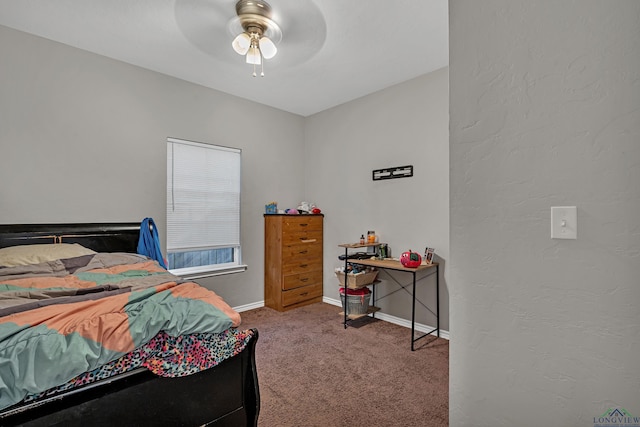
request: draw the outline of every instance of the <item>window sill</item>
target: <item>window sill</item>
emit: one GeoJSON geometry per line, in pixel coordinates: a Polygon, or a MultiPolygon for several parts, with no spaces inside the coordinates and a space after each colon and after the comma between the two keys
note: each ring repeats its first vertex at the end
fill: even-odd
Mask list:
{"type": "Polygon", "coordinates": [[[217,276],[231,274],[240,273],[246,271],[248,267],[247,265],[237,265],[235,266],[226,268],[207,271],[204,271],[189,273],[178,274],[179,272],[168,270],[173,274],[180,275],[178,276],[186,280],[192,280],[217,276]]]}

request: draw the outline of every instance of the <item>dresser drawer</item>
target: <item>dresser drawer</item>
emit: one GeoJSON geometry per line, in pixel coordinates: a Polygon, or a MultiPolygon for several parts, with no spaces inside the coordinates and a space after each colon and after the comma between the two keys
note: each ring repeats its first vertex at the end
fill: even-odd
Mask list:
{"type": "Polygon", "coordinates": [[[292,260],[282,263],[282,275],[285,276],[289,275],[294,274],[304,273],[316,270],[322,270],[322,259],[314,258],[310,257],[310,258],[296,260],[292,260]]]}
{"type": "Polygon", "coordinates": [[[282,250],[282,256],[283,262],[288,262],[292,260],[295,260],[307,258],[315,258],[322,257],[322,251],[323,247],[321,243],[314,242],[312,243],[290,245],[284,246],[282,250]]]}
{"type": "Polygon", "coordinates": [[[282,286],[282,290],[288,290],[298,288],[304,286],[316,284],[322,285],[322,278],[323,274],[322,270],[313,271],[296,274],[287,275],[283,277],[282,286]]]}
{"type": "Polygon", "coordinates": [[[287,306],[306,301],[315,298],[322,297],[323,293],[323,289],[322,284],[315,284],[294,289],[288,290],[282,292],[282,305],[287,306]]]}
{"type": "Polygon", "coordinates": [[[322,243],[322,230],[306,230],[304,229],[300,230],[297,229],[293,230],[283,230],[282,235],[282,243],[285,245],[297,244],[306,243],[322,243]]]}
{"type": "Polygon", "coordinates": [[[285,230],[292,231],[309,230],[318,231],[322,231],[322,216],[309,216],[303,215],[301,216],[287,216],[283,221],[283,225],[285,230]]]}

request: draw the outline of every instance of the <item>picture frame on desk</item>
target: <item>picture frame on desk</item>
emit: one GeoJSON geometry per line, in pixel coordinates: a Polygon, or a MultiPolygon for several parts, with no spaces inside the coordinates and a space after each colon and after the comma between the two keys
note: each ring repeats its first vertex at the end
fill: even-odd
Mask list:
{"type": "Polygon", "coordinates": [[[427,247],[425,248],[424,259],[423,257],[425,264],[430,265],[434,264],[433,263],[433,257],[436,249],[427,247]]]}

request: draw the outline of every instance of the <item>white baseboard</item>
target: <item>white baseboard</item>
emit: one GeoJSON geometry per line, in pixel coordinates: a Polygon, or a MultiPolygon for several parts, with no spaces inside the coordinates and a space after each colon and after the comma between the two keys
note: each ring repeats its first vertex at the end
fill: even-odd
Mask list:
{"type": "MultiPolygon", "coordinates": [[[[407,328],[411,328],[411,321],[406,319],[401,318],[380,312],[376,312],[376,318],[407,328]]],[[[238,313],[264,307],[264,301],[259,301],[257,302],[235,307],[232,308],[238,313]]],[[[415,330],[419,332],[426,333],[434,329],[435,327],[418,323],[415,323],[415,330]]],[[[329,304],[340,307],[342,307],[342,301],[327,297],[323,297],[323,302],[329,304]]],[[[449,340],[449,332],[441,329],[440,332],[440,337],[449,340]]],[[[430,334],[432,335],[436,335],[435,331],[430,334]]]]}
{"type": "Polygon", "coordinates": [[[259,301],[257,302],[248,304],[235,307],[232,308],[236,311],[239,312],[247,311],[259,308],[264,307],[264,301],[259,301]]]}
{"type": "MultiPolygon", "coordinates": [[[[375,313],[376,318],[391,323],[408,328],[411,328],[411,321],[406,319],[401,318],[387,314],[386,314],[379,311],[375,313]]],[[[426,333],[433,330],[436,327],[417,323],[415,323],[415,330],[419,332],[426,333]]],[[[327,297],[323,297],[323,302],[343,308],[340,300],[335,299],[327,297]]],[[[440,332],[440,337],[449,340],[449,332],[441,329],[440,332]]],[[[437,335],[435,331],[430,334],[433,335],[437,335]]]]}

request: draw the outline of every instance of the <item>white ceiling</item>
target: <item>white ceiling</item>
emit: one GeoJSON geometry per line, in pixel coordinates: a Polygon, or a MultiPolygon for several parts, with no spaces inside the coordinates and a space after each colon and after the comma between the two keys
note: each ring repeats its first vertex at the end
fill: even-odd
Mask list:
{"type": "Polygon", "coordinates": [[[252,67],[231,49],[232,35],[227,23],[235,17],[235,0],[0,0],[0,24],[175,77],[303,116],[307,116],[443,67],[448,66],[448,0],[268,0],[283,34],[276,57],[265,62],[265,77],[252,77],[252,67]]]}

